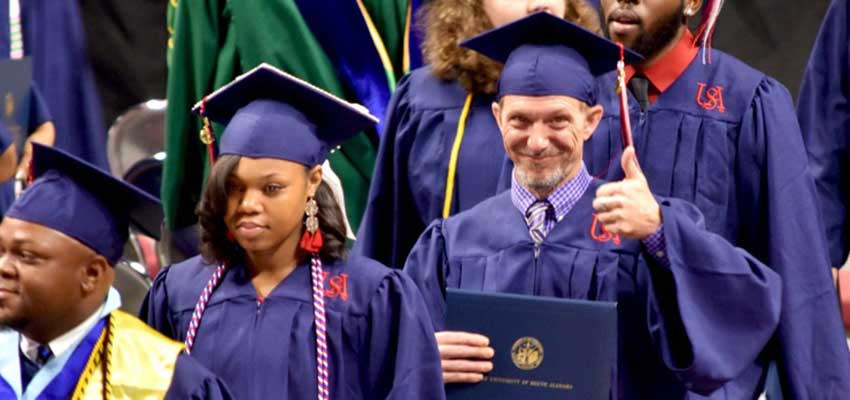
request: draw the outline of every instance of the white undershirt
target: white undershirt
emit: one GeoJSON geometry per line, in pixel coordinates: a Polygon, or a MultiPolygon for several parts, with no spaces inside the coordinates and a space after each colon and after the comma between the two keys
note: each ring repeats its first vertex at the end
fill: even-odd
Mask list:
{"type": "MultiPolygon", "coordinates": [[[[104,305],[99,308],[80,324],[63,334],[49,342],[48,346],[52,352],[54,358],[60,356],[66,352],[72,350],[86,335],[96,324],[100,318],[104,305]]],[[[32,361],[36,361],[38,357],[38,348],[41,344],[20,334],[20,350],[26,357],[32,361]]]]}

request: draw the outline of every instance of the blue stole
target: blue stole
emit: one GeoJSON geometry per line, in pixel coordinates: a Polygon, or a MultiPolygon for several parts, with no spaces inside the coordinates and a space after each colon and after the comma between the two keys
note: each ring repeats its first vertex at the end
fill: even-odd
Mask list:
{"type": "MultiPolygon", "coordinates": [[[[392,65],[384,65],[380,55],[384,43],[374,43],[369,27],[362,12],[356,2],[351,0],[325,2],[312,0],[296,0],[295,2],[305,22],[336,69],[339,78],[347,90],[353,92],[357,100],[369,109],[375,115],[384,116],[396,83],[392,65]],[[335,12],[327,12],[330,7],[335,12]]],[[[381,121],[376,132],[380,135],[382,125],[381,121]]]]}
{"type": "MultiPolygon", "coordinates": [[[[34,398],[38,400],[59,399],[66,399],[70,398],[78,383],[80,377],[91,356],[102,333],[105,325],[105,318],[102,318],[75,348],[70,357],[55,376],[40,393],[36,395],[26,392],[22,399],[34,398]]],[[[14,384],[0,377],[0,399],[17,399],[18,395],[15,389],[20,386],[20,381],[14,384]]],[[[28,387],[33,388],[35,377],[28,387]]]]}

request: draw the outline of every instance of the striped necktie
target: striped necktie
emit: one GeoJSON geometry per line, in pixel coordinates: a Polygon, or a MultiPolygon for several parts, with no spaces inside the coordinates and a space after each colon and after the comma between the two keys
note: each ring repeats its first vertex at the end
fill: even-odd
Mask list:
{"type": "Polygon", "coordinates": [[[547,234],[546,223],[547,216],[552,207],[548,200],[538,200],[529,207],[525,216],[527,224],[529,228],[530,235],[536,246],[539,246],[542,242],[547,234]]]}

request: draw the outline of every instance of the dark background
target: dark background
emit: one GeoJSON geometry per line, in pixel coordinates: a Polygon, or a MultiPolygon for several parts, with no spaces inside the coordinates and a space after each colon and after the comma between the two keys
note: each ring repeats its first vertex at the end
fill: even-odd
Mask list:
{"type": "Polygon", "coordinates": [[[787,86],[793,96],[797,96],[800,82],[821,22],[830,3],[828,0],[728,0],[725,4],[719,20],[714,42],[714,47],[725,51],[741,59],[750,65],[774,77],[787,86]]]}
{"type": "MultiPolygon", "coordinates": [[[[79,0],[88,43],[88,51],[101,96],[106,126],[110,125],[119,114],[134,104],[153,98],[164,98],[167,73],[165,58],[168,35],[166,28],[166,11],[168,0],[79,0]]],[[[728,0],[722,11],[713,46],[736,56],[756,68],[776,78],[785,85],[796,98],[800,81],[821,21],[829,4],[828,0],[728,0]]]]}
{"type": "Polygon", "coordinates": [[[151,99],[164,99],[166,92],[167,69],[166,64],[166,54],[168,35],[166,28],[166,11],[169,0],[79,0],[86,37],[88,54],[100,94],[106,128],[110,126],[118,115],[135,104],[151,99]]]}

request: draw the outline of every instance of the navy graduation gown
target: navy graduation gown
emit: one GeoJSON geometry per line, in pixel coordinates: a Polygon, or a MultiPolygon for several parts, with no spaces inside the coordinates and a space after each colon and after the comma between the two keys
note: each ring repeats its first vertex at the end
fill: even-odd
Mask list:
{"type": "Polygon", "coordinates": [[[848,161],[850,149],[850,113],[847,109],[850,98],[850,76],[848,70],[850,63],[848,20],[850,16],[850,5],[847,0],[834,0],[826,13],[804,74],[798,99],[797,113],[809,157],[811,171],[815,179],[829,250],[831,265],[838,267],[844,264],[850,249],[850,233],[847,207],[850,202],[850,165],[848,161]]]}
{"type": "Polygon", "coordinates": [[[186,399],[197,400],[216,400],[220,399],[225,400],[234,398],[222,380],[214,375],[205,368],[195,359],[182,352],[177,358],[174,372],[171,383],[165,397],[166,400],[182,400],[186,399]]]}
{"type": "MultiPolygon", "coordinates": [[[[467,93],[457,81],[441,81],[433,75],[428,66],[413,71],[401,80],[392,98],[379,148],[366,211],[357,236],[354,253],[375,259],[391,267],[401,267],[410,249],[430,222],[442,216],[450,156],[467,93]]],[[[511,166],[504,150],[500,132],[491,111],[493,96],[479,94],[474,97],[465,126],[464,138],[459,152],[452,205],[452,213],[463,211],[499,192],[499,188],[509,187],[511,166]]]]}
{"type": "MultiPolygon", "coordinates": [[[[56,2],[48,0],[21,1],[21,14],[26,55],[33,57],[33,78],[38,84],[51,111],[56,129],[55,146],[75,154],[96,165],[109,170],[105,142],[107,137],[100,104],[100,99],[87,56],[85,38],[79,3],[75,2],[56,2]]],[[[0,9],[8,9],[8,1],[0,0],[0,9]]],[[[3,39],[0,48],[8,42],[3,39]]]]}
{"type": "Polygon", "coordinates": [[[751,397],[767,364],[757,356],[773,333],[779,318],[781,284],[778,275],[749,255],[701,227],[701,215],[693,206],[676,200],[661,201],[667,255],[671,265],[669,270],[642,254],[640,242],[629,240],[617,241],[604,235],[595,224],[591,202],[600,183],[595,180],[572,210],[555,226],[542,243],[537,258],[524,217],[512,204],[508,191],[454,217],[434,222],[422,236],[412,251],[405,268],[423,292],[436,328],[444,328],[444,287],[491,292],[503,292],[580,299],[617,301],[619,325],[618,388],[621,399],[689,399],[713,392],[711,399],[739,399],[751,397]]]}
{"type": "MultiPolygon", "coordinates": [[[[330,395],[336,399],[437,399],[444,398],[439,356],[432,327],[417,289],[400,271],[392,271],[368,259],[352,257],[343,262],[325,265],[326,285],[327,330],[330,371],[330,395]]],[[[196,336],[192,356],[224,380],[237,399],[279,398],[296,399],[316,399],[316,362],[310,270],[307,264],[298,267],[259,304],[255,289],[242,266],[233,267],[225,275],[219,287],[212,295],[196,336]]],[[[141,311],[151,326],[174,339],[183,341],[196,302],[214,269],[198,256],[160,271],[141,311]]]]}
{"type": "MultiPolygon", "coordinates": [[[[741,247],[780,274],[783,284],[783,303],[780,324],[767,356],[778,361],[779,377],[786,397],[795,399],[850,398],[850,362],[818,213],[814,185],[808,170],[806,154],[790,96],[781,84],[715,48],[712,52],[712,63],[704,66],[698,57],[646,112],[641,113],[634,98],[629,99],[635,147],[651,189],[657,195],[684,199],[696,205],[705,216],[707,229],[720,235],[736,246],[741,247]]],[[[600,77],[600,101],[607,113],[585,148],[585,161],[592,174],[616,180],[624,176],[618,161],[622,149],[617,98],[614,90],[615,72],[600,77]]]]}

